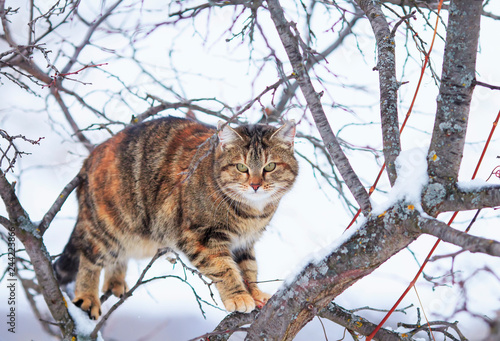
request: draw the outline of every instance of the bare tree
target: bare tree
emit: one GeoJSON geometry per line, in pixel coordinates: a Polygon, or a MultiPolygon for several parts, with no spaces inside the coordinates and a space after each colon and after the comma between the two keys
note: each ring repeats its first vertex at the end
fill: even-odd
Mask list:
{"type": "MultiPolygon", "coordinates": [[[[464,153],[473,96],[476,87],[492,93],[500,88],[484,78],[476,67],[482,18],[496,25],[499,18],[491,1],[367,1],[299,1],[295,2],[230,0],[226,1],[173,1],[162,5],[147,1],[94,2],[85,5],[75,0],[58,1],[51,6],[32,0],[20,7],[8,1],[0,0],[1,39],[0,74],[3,88],[25,91],[47,116],[54,134],[62,138],[79,160],[106,138],[129,125],[170,112],[201,121],[217,119],[238,123],[250,121],[273,123],[293,116],[299,123],[297,156],[310,166],[322,188],[330,187],[349,215],[363,215],[338,246],[324,252],[322,258],[311,262],[292,280],[287,280],[263,308],[250,314],[229,314],[215,329],[197,339],[226,340],[236,331],[245,331],[247,340],[292,340],[316,315],[344,327],[356,341],[360,335],[382,340],[413,340],[418,336],[436,334],[455,340],[475,339],[462,333],[457,323],[443,320],[403,323],[397,332],[331,302],[360,279],[368,277],[381,265],[425,234],[456,246],[458,252],[438,257],[451,259],[450,275],[438,285],[454,285],[466,290],[467,279],[455,279],[454,259],[470,252],[500,257],[500,241],[467,233],[481,211],[500,206],[500,185],[482,183],[474,186],[461,184],[464,153]],[[201,38],[209,57],[213,43],[226,42],[248,71],[251,93],[235,100],[216,96],[206,89],[201,96],[188,85],[195,82],[216,83],[229,87],[207,68],[198,75],[176,65],[175,57],[183,29],[201,38]],[[403,129],[413,109],[420,83],[402,100],[398,98],[410,78],[414,84],[418,75],[405,73],[420,68],[437,95],[437,104],[432,114],[434,129],[421,133],[429,140],[425,155],[414,167],[422,170],[416,186],[408,186],[408,171],[401,162],[403,129]],[[371,96],[362,80],[346,80],[331,66],[355,53],[366,61],[363,38],[377,48],[373,70],[378,73],[377,98],[371,96]],[[360,145],[343,131],[357,126],[380,127],[379,140],[371,145],[360,145]],[[441,213],[477,210],[465,233],[444,222],[441,213]],[[369,187],[379,165],[388,176],[382,179],[380,193],[369,187]],[[155,62],[149,57],[157,46],[168,52],[169,59],[155,62]],[[358,158],[370,160],[366,171],[355,171],[358,158]],[[380,114],[361,123],[350,122],[360,114],[380,114]],[[443,57],[430,58],[435,40],[443,57]],[[371,32],[355,29],[362,21],[368,21],[371,32]],[[381,204],[386,192],[392,193],[391,200],[381,204]],[[400,125],[401,111],[408,112],[400,125]],[[405,98],[416,93],[409,105],[405,98]],[[419,190],[417,194],[408,192],[408,187],[419,190]]],[[[19,189],[26,171],[18,160],[44,139],[0,127],[0,195],[6,208],[0,222],[5,227],[0,236],[8,251],[2,254],[8,264],[1,281],[18,280],[47,333],[66,340],[89,337],[93,340],[108,317],[142,284],[161,278],[175,278],[190,286],[187,277],[165,275],[144,279],[152,263],[168,250],[159,250],[128,294],[115,304],[87,336],[78,333],[52,269],[52,259],[44,243],[44,235],[80,179],[75,176],[63,189],[38,223],[23,206],[19,189]],[[42,294],[51,316],[47,318],[34,299],[42,294]],[[21,241],[24,251],[15,249],[14,240],[21,241]]],[[[177,255],[171,260],[198,277],[211,289],[211,284],[177,255]]],[[[500,321],[498,316],[478,316],[492,326],[490,340],[495,339],[500,321]]],[[[5,98],[5,110],[28,110],[28,104],[5,98]]],[[[478,266],[473,273],[488,272],[500,284],[500,273],[486,266],[478,266]]],[[[499,118],[492,127],[483,127],[480,132],[488,145],[499,118]]],[[[191,286],[202,311],[207,301],[191,286]]],[[[469,312],[466,301],[456,311],[469,312]]],[[[437,285],[436,277],[425,276],[428,281],[437,285]]],[[[409,284],[413,286],[420,273],[409,284]]]]}

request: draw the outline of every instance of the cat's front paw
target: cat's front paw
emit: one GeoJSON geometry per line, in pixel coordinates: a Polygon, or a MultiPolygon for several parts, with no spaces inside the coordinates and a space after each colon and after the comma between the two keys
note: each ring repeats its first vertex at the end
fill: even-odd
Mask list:
{"type": "Polygon", "coordinates": [[[240,294],[227,299],[222,301],[227,311],[231,312],[235,311],[245,313],[249,313],[254,310],[256,305],[254,300],[251,295],[247,294],[240,294]]]}
{"type": "Polygon", "coordinates": [[[97,320],[101,314],[101,307],[99,298],[96,296],[88,294],[75,294],[75,299],[74,297],[73,303],[84,311],[88,313],[90,319],[97,320]]]}
{"type": "Polygon", "coordinates": [[[253,291],[252,292],[252,296],[255,302],[256,307],[260,309],[264,306],[271,297],[271,295],[266,293],[259,290],[255,290],[253,291]]]}

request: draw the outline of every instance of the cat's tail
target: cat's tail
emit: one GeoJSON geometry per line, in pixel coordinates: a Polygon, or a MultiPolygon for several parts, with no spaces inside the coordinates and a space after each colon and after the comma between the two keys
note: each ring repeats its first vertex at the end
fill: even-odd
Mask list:
{"type": "Polygon", "coordinates": [[[54,262],[53,267],[56,274],[56,277],[60,285],[64,285],[69,283],[75,281],[78,270],[79,265],[80,251],[76,247],[74,241],[74,234],[73,232],[61,255],[58,259],[54,262]]]}

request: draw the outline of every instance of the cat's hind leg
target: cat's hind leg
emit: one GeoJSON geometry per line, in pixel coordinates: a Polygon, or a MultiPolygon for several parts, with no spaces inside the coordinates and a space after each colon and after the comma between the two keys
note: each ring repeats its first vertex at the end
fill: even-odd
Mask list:
{"type": "Polygon", "coordinates": [[[100,273],[102,268],[89,260],[82,253],[80,256],[80,261],[79,268],[76,279],[75,294],[75,298],[73,299],[73,303],[88,313],[91,319],[97,320],[101,314],[101,306],[99,296],[99,281],[100,273]]]}
{"type": "Polygon", "coordinates": [[[115,296],[120,298],[128,291],[128,287],[125,281],[125,279],[127,268],[127,262],[124,260],[110,265],[105,267],[105,273],[104,284],[102,290],[104,293],[111,292],[115,296]]]}

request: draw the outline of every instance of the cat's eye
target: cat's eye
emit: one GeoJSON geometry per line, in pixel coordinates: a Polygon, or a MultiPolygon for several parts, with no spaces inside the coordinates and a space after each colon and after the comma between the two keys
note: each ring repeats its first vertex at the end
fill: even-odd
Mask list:
{"type": "Polygon", "coordinates": [[[268,164],[264,167],[264,171],[269,172],[273,171],[276,167],[276,163],[272,162],[268,164]]]}
{"type": "Polygon", "coordinates": [[[238,163],[236,166],[237,170],[241,172],[246,172],[248,171],[248,167],[245,165],[241,163],[238,163]]]}

